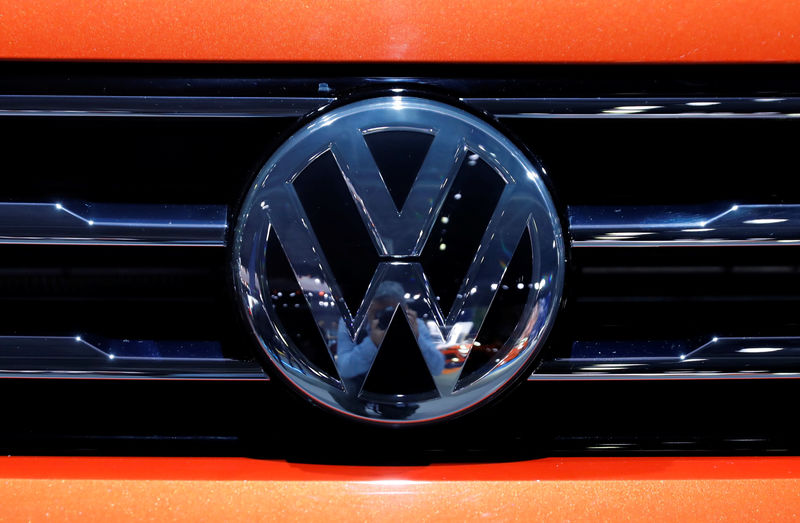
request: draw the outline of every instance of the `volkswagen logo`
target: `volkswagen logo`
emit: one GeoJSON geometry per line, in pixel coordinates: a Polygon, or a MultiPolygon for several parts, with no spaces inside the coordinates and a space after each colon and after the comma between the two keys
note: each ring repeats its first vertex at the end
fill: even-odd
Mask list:
{"type": "Polygon", "coordinates": [[[298,390],[318,404],[352,417],[380,423],[418,423],[448,418],[485,402],[522,376],[543,343],[553,323],[562,296],[565,250],[558,216],[539,169],[511,141],[486,121],[451,105],[413,96],[386,96],[359,101],[333,109],[305,125],[280,146],[256,176],[242,207],[235,232],[233,260],[238,291],[247,319],[271,365],[298,390]]]}

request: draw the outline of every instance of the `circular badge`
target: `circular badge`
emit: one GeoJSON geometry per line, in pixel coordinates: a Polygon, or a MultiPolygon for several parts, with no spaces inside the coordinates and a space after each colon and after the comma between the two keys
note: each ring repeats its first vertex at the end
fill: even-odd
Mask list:
{"type": "Polygon", "coordinates": [[[247,318],[264,352],[284,378],[314,402],[351,417],[382,423],[411,423],[445,419],[482,403],[518,379],[542,345],[555,319],[563,289],[565,248],[557,212],[537,167],[506,137],[486,121],[453,106],[419,97],[391,96],[364,100],[336,108],[305,125],[278,148],[256,177],[242,207],[235,232],[233,260],[238,292],[247,318]]]}

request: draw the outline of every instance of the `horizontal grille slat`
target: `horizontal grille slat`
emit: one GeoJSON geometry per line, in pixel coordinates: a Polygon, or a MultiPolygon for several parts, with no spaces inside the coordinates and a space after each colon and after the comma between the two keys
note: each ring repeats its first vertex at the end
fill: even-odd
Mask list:
{"type": "Polygon", "coordinates": [[[33,203],[0,202],[0,244],[85,245],[199,246],[221,247],[225,245],[227,209],[224,205],[212,205],[200,206],[105,204],[75,202],[33,203]]]}

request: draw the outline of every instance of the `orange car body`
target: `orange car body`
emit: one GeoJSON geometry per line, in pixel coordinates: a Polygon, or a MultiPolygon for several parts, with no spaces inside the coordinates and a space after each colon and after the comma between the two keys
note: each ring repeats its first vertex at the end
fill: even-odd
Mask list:
{"type": "MultiPolygon", "coordinates": [[[[332,2],[325,0],[260,1],[166,0],[0,0],[0,58],[7,60],[330,62],[390,62],[555,63],[800,62],[800,3],[784,0],[659,1],[558,0],[449,3],[436,0],[417,0],[332,2]]],[[[214,458],[0,458],[0,520],[82,517],[102,519],[319,518],[476,519],[490,516],[505,519],[644,519],[663,520],[796,517],[800,510],[800,458],[554,458],[513,463],[446,465],[401,468],[293,465],[283,462],[214,458]]]]}
{"type": "Polygon", "coordinates": [[[399,0],[388,4],[366,0],[335,2],[324,0],[283,1],[143,0],[127,2],[116,0],[3,0],[0,4],[0,57],[18,59],[213,61],[344,61],[469,62],[736,62],[797,61],[800,57],[800,8],[795,2],[780,0],[661,1],[553,0],[450,3],[433,0],[399,0]]]}

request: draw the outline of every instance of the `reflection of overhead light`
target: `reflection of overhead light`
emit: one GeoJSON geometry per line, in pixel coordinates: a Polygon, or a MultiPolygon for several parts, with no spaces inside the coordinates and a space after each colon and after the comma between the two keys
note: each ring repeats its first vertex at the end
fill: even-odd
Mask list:
{"type": "Polygon", "coordinates": [[[521,290],[525,288],[525,285],[522,283],[518,283],[517,285],[517,289],[521,290]]]}
{"type": "Polygon", "coordinates": [[[681,232],[708,232],[716,230],[713,228],[691,228],[689,229],[682,229],[681,232]]]}
{"type": "Polygon", "coordinates": [[[441,223],[445,224],[449,223],[449,217],[445,216],[442,216],[441,219],[441,223]]]}
{"type": "Polygon", "coordinates": [[[498,286],[498,284],[494,283],[490,285],[491,289],[492,290],[496,290],[498,286]]]}
{"type": "Polygon", "coordinates": [[[635,236],[651,235],[655,233],[651,232],[610,232],[606,234],[609,236],[632,237],[635,236]]]}
{"type": "Polygon", "coordinates": [[[782,98],[758,98],[753,100],[756,102],[771,102],[784,101],[784,99],[782,98]]]}
{"type": "Polygon", "coordinates": [[[753,347],[747,348],[740,349],[736,352],[743,353],[754,354],[775,352],[783,350],[782,348],[770,347],[753,347]]]}
{"type": "Polygon", "coordinates": [[[780,223],[788,221],[788,219],[755,219],[751,220],[747,220],[742,223],[751,224],[771,224],[780,223]]]}
{"type": "Polygon", "coordinates": [[[608,114],[633,114],[638,113],[649,110],[654,109],[662,108],[664,106],[650,106],[643,105],[639,106],[622,106],[616,107],[612,109],[604,110],[603,113],[608,114]]]}
{"type": "Polygon", "coordinates": [[[593,239],[598,240],[608,241],[617,240],[621,240],[632,239],[633,237],[634,236],[624,235],[626,236],[621,235],[617,236],[601,235],[602,236],[597,236],[593,239]]]}
{"type": "Polygon", "coordinates": [[[697,101],[699,102],[688,102],[686,105],[690,106],[699,107],[718,105],[721,102],[717,102],[709,101],[703,102],[697,101]]]}
{"type": "Polygon", "coordinates": [[[446,244],[444,243],[440,243],[439,246],[439,250],[442,251],[446,250],[446,244]]]}
{"type": "Polygon", "coordinates": [[[646,110],[658,108],[662,108],[664,106],[645,105],[642,105],[638,106],[620,106],[615,109],[620,110],[632,110],[637,111],[642,110],[646,110]]]}

